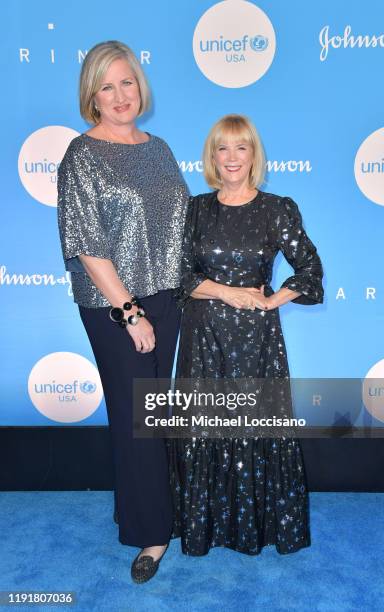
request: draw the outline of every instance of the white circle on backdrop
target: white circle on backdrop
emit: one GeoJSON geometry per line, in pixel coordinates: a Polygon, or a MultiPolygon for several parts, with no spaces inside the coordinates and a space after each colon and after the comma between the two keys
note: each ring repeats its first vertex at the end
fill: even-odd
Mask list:
{"type": "Polygon", "coordinates": [[[378,420],[384,422],[384,358],[372,366],[365,378],[363,384],[363,401],[366,408],[370,414],[378,420]]]}
{"type": "Polygon", "coordinates": [[[245,0],[225,0],[214,5],[205,12],[198,22],[193,35],[193,51],[196,62],[202,73],[210,80],[218,85],[229,88],[240,88],[250,85],[262,77],[270,67],[274,57],[276,46],[276,39],[274,29],[268,16],[258,7],[254,4],[245,0]]]}
{"type": "Polygon", "coordinates": [[[48,206],[57,206],[57,168],[63,157],[69,144],[75,137],[79,136],[79,132],[67,127],[61,126],[48,126],[39,129],[28,136],[21,147],[18,159],[18,168],[20,180],[28,193],[39,202],[48,206]]]}
{"type": "Polygon", "coordinates": [[[384,205],[384,128],[380,128],[369,135],[360,146],[356,154],[354,168],[355,177],[358,187],[367,198],[373,202],[380,205],[384,205]]]}
{"type": "Polygon", "coordinates": [[[30,373],[28,381],[28,390],[30,398],[36,409],[51,420],[63,423],[79,422],[85,419],[95,412],[100,405],[103,395],[103,391],[99,374],[96,366],[83,356],[70,352],[55,352],[45,356],[36,363],[30,373]]]}

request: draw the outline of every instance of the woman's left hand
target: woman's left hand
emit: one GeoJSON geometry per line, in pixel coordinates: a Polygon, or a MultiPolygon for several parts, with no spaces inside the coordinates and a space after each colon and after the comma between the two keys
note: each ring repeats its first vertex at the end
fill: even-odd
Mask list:
{"type": "Polygon", "coordinates": [[[259,309],[264,311],[271,310],[277,307],[273,299],[273,296],[267,297],[264,294],[264,285],[262,285],[259,290],[259,292],[258,296],[254,299],[255,304],[255,308],[252,309],[254,310],[259,309]]]}

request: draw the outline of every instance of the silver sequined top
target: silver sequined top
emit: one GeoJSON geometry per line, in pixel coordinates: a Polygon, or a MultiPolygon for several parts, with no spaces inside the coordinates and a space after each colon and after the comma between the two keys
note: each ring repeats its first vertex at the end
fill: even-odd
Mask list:
{"type": "Polygon", "coordinates": [[[104,141],[82,134],[71,142],[60,165],[58,172],[58,216],[60,236],[66,269],[71,272],[74,301],[85,307],[102,307],[110,304],[93,283],[85,271],[78,256],[82,254],[109,259],[113,262],[119,276],[129,292],[139,297],[152,295],[163,289],[177,288],[180,283],[180,267],[182,236],[188,197],[188,190],[175,159],[169,147],[161,138],[151,135],[149,141],[132,145],[104,141]]]}

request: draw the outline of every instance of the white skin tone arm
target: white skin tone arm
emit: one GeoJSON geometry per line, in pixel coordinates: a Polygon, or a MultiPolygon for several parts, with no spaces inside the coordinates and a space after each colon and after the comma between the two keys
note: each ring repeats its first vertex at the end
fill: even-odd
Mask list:
{"type": "MultiPolygon", "coordinates": [[[[121,308],[126,301],[130,302],[133,296],[127,290],[119,278],[115,268],[111,260],[81,254],[79,257],[87,273],[95,285],[112,305],[121,308]]],[[[152,326],[146,318],[140,318],[139,322],[136,326],[128,324],[126,328],[134,343],[137,351],[144,353],[152,351],[155,345],[155,338],[152,326]]],[[[127,312],[126,315],[133,314],[138,310],[134,305],[131,311],[127,312]]]]}
{"type": "Polygon", "coordinates": [[[206,279],[191,293],[191,297],[198,299],[218,299],[235,308],[270,310],[278,307],[298,297],[300,293],[291,290],[287,288],[282,288],[269,297],[264,297],[264,285],[259,289],[255,288],[233,287],[222,284],[206,279]]]}

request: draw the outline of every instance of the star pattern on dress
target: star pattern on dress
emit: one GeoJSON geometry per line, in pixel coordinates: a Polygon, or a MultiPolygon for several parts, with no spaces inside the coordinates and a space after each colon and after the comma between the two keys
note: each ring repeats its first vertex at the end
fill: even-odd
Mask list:
{"type": "MultiPolygon", "coordinates": [[[[196,196],[189,212],[182,265],[182,291],[184,306],[176,377],[230,381],[278,378],[289,383],[289,372],[286,350],[278,310],[257,310],[236,309],[217,299],[195,300],[189,295],[206,277],[224,285],[242,287],[265,287],[265,295],[272,295],[271,280],[276,253],[281,250],[295,270],[294,274],[282,285],[297,290],[315,302],[322,300],[321,265],[314,247],[302,229],[300,213],[292,200],[259,192],[255,199],[243,206],[232,207],[220,204],[215,194],[196,196]]],[[[252,555],[259,554],[264,546],[274,545],[281,554],[292,552],[309,545],[308,500],[301,449],[298,439],[283,435],[279,438],[252,437],[175,439],[167,441],[170,464],[170,473],[175,512],[174,537],[181,536],[183,552],[190,555],[204,555],[214,546],[223,546],[252,555]]],[[[291,398],[279,390],[277,416],[292,416],[291,398]]],[[[263,408],[265,396],[257,387],[255,413],[263,408]]]]}

